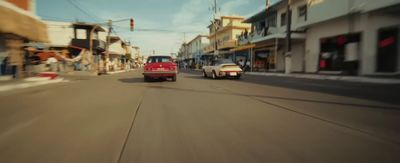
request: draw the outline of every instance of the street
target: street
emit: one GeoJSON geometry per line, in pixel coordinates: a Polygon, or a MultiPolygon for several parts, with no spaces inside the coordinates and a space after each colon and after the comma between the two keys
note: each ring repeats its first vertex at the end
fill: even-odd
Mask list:
{"type": "Polygon", "coordinates": [[[180,72],[176,82],[164,81],[144,82],[140,70],[105,76],[90,76],[70,77],[68,82],[0,93],[0,163],[32,162],[37,163],[55,162],[60,163],[124,163],[133,162],[138,163],[161,162],[173,163],[234,162],[308,162],[400,162],[400,106],[399,85],[390,85],[366,84],[330,81],[244,75],[241,80],[225,79],[204,79],[199,72],[180,72]]]}

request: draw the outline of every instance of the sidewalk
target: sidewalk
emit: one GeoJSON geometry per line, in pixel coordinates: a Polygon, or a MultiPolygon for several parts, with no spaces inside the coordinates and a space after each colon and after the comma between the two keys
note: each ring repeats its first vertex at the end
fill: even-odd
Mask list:
{"type": "Polygon", "coordinates": [[[121,70],[108,72],[106,73],[110,74],[115,74],[127,72],[138,70],[139,69],[129,69],[131,70],[126,71],[128,70],[121,70]]]}
{"type": "Polygon", "coordinates": [[[2,77],[2,80],[0,80],[0,92],[11,91],[11,90],[28,88],[33,87],[44,85],[58,83],[63,82],[67,82],[69,81],[59,77],[54,79],[51,79],[51,77],[31,77],[23,79],[14,79],[7,77],[2,77]]]}
{"type": "Polygon", "coordinates": [[[355,76],[349,76],[331,75],[311,74],[290,74],[278,73],[258,72],[247,72],[244,74],[248,75],[267,76],[287,77],[298,78],[310,79],[325,80],[336,80],[340,81],[357,82],[367,83],[382,84],[400,84],[400,79],[386,78],[373,77],[355,76]]]}

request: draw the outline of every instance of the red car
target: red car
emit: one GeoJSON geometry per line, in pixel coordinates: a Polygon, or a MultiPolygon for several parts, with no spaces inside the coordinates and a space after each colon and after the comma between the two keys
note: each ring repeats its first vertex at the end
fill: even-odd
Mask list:
{"type": "Polygon", "coordinates": [[[171,78],[173,82],[177,80],[177,66],[176,64],[170,56],[149,56],[146,63],[144,67],[144,71],[143,73],[145,82],[149,81],[152,79],[164,79],[171,78]]]}

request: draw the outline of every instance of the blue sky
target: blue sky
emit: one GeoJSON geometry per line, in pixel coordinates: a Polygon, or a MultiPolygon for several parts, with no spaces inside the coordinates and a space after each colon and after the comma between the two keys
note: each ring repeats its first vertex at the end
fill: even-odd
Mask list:
{"type": "MultiPolygon", "coordinates": [[[[135,28],[140,29],[166,29],[173,32],[165,32],[155,31],[151,32],[139,31],[129,32],[129,22],[120,22],[115,24],[117,33],[123,38],[130,41],[141,48],[143,53],[150,53],[153,49],[158,54],[167,54],[177,52],[184,39],[184,32],[186,32],[186,40],[188,41],[199,34],[207,34],[207,26],[211,19],[211,12],[209,9],[212,4],[213,0],[37,0],[37,13],[41,18],[46,20],[67,21],[72,21],[103,22],[109,19],[117,20],[127,18],[135,18],[135,28]],[[79,7],[87,12],[80,11],[79,7]]],[[[220,10],[220,15],[239,15],[247,17],[261,10],[265,5],[265,0],[217,0],[220,10]]]]}

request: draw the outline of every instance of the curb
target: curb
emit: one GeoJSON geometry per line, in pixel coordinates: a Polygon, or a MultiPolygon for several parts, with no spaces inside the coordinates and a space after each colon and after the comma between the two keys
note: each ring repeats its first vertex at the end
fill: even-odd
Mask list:
{"type": "Polygon", "coordinates": [[[16,84],[11,84],[0,86],[0,92],[8,91],[16,89],[21,89],[33,87],[44,85],[58,83],[63,82],[67,82],[69,81],[62,79],[64,78],[59,78],[51,80],[49,78],[45,78],[48,80],[31,81],[31,82],[16,84]]]}
{"type": "Polygon", "coordinates": [[[127,72],[134,71],[138,69],[132,69],[127,71],[125,70],[116,71],[110,72],[106,72],[111,75],[114,74],[122,73],[127,72]]]}
{"type": "Polygon", "coordinates": [[[248,72],[244,73],[247,75],[264,76],[274,76],[281,77],[300,78],[307,79],[326,80],[335,80],[339,81],[358,82],[366,83],[383,84],[400,84],[400,80],[398,79],[392,79],[376,78],[366,77],[346,76],[342,76],[314,75],[291,74],[284,74],[276,73],[278,74],[266,73],[261,73],[248,72]]]}

